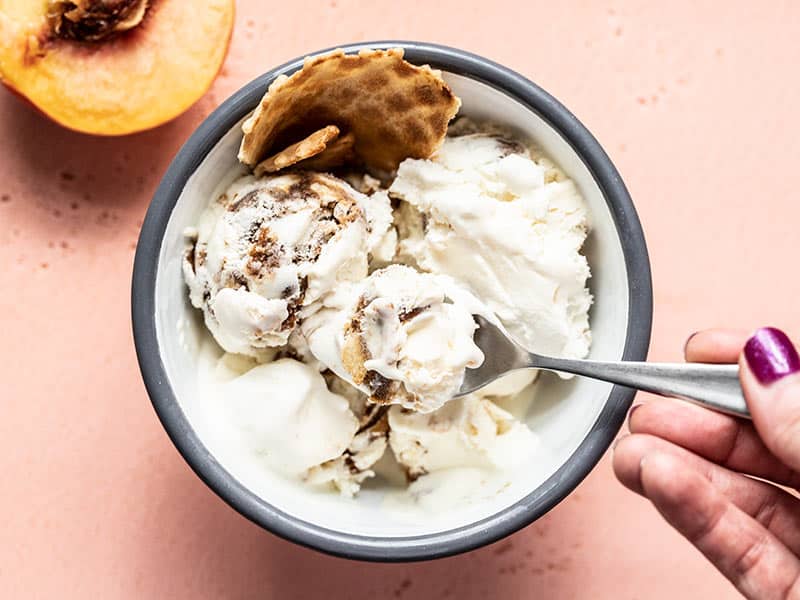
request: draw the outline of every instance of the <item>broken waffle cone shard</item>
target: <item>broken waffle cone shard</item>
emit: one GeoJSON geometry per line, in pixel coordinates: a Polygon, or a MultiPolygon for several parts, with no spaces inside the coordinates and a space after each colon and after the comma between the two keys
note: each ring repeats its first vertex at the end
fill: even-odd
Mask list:
{"type": "Polygon", "coordinates": [[[355,144],[355,138],[354,133],[350,132],[333,139],[322,152],[298,163],[298,166],[306,170],[323,171],[327,171],[348,164],[353,164],[356,160],[356,156],[354,148],[355,144]]]}
{"type": "Polygon", "coordinates": [[[301,141],[293,144],[261,162],[254,168],[254,175],[259,176],[265,173],[273,173],[324,152],[330,142],[334,141],[339,136],[340,130],[334,125],[329,125],[312,133],[301,141]]]}
{"type": "Polygon", "coordinates": [[[393,171],[404,158],[427,158],[439,148],[445,136],[448,124],[460,107],[460,102],[438,72],[427,66],[414,66],[403,59],[403,49],[362,50],[357,54],[346,54],[340,49],[327,54],[307,58],[302,69],[290,76],[280,76],[271,85],[252,115],[243,124],[244,136],[239,154],[240,161],[252,167],[266,156],[307,137],[312,133],[330,124],[336,125],[344,134],[352,133],[354,140],[354,156],[369,168],[381,171],[393,171]]]}

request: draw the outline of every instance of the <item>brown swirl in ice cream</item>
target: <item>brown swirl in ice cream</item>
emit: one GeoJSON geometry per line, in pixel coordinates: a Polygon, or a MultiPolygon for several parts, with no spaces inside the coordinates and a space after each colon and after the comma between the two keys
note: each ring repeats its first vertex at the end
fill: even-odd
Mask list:
{"type": "Polygon", "coordinates": [[[322,173],[294,172],[271,178],[243,177],[214,203],[210,216],[192,233],[185,257],[184,273],[190,288],[192,303],[203,310],[210,330],[226,350],[254,354],[267,347],[284,345],[302,317],[303,309],[316,301],[339,280],[359,280],[367,273],[368,238],[372,229],[365,207],[365,197],[338,178],[322,173]]]}

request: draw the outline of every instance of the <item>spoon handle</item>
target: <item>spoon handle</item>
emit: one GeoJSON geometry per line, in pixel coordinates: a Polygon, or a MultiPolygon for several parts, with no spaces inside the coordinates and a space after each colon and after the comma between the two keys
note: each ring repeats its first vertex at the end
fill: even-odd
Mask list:
{"type": "Polygon", "coordinates": [[[732,364],[725,365],[693,363],[604,362],[599,361],[560,359],[530,354],[531,365],[539,368],[585,376],[665,396],[677,398],[708,407],[717,411],[741,417],[751,418],[746,404],[739,380],[738,365],[732,364]]]}

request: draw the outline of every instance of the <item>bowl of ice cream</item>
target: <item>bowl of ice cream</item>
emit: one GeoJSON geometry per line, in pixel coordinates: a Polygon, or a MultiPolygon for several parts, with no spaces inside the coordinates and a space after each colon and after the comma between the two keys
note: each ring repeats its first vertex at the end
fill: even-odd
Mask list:
{"type": "Polygon", "coordinates": [[[143,225],[134,266],[131,312],[137,353],[147,392],[171,440],[200,478],[241,514],[277,535],[314,549],[351,558],[382,561],[422,560],[458,553],[491,543],[533,522],[569,494],[597,463],[618,432],[634,392],[600,382],[545,373],[517,372],[465,398],[451,399],[465,372],[485,359],[472,342],[473,314],[487,314],[533,351],[562,356],[636,360],[645,359],[651,331],[652,291],[647,249],[635,209],[617,171],[596,140],[567,109],[533,83],[500,65],[460,50],[416,42],[382,42],[350,45],[278,66],[241,89],[207,118],[176,156],[155,195],[143,225]]]}

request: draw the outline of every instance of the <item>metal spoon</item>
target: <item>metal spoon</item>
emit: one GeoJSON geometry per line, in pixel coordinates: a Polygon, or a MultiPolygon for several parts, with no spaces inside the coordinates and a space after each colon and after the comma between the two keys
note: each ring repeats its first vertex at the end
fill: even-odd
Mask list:
{"type": "Polygon", "coordinates": [[[575,374],[687,401],[708,407],[717,411],[741,417],[750,418],[738,377],[738,365],[724,365],[693,363],[657,363],[618,361],[611,362],[555,358],[531,353],[521,347],[502,330],[478,315],[474,315],[479,328],[475,331],[474,341],[486,356],[483,364],[475,369],[467,369],[464,380],[456,396],[462,396],[482,388],[508,372],[526,368],[534,368],[575,374]]]}

